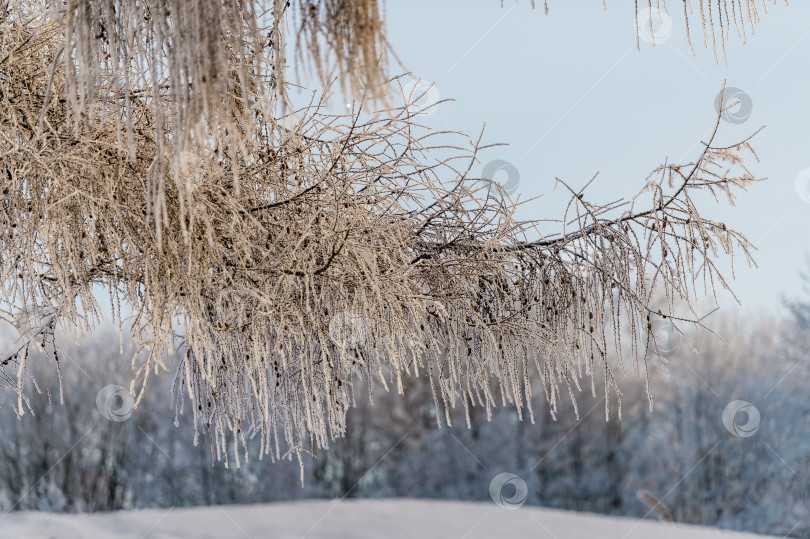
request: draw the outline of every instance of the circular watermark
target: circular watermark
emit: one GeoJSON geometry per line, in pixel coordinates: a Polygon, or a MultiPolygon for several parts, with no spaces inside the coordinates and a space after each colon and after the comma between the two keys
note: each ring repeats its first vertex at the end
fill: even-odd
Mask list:
{"type": "Polygon", "coordinates": [[[516,166],[510,162],[500,159],[496,159],[486,164],[483,169],[482,174],[482,178],[492,181],[498,182],[509,196],[515,193],[520,182],[520,173],[516,166]]]}
{"type": "Polygon", "coordinates": [[[722,422],[726,429],[733,435],[744,438],[753,436],[759,428],[761,420],[761,416],[759,410],[752,404],[746,401],[738,400],[734,400],[727,405],[723,411],[722,416],[722,422]]]}
{"type": "Polygon", "coordinates": [[[338,313],[332,317],[329,326],[329,334],[336,343],[346,349],[353,349],[364,345],[368,342],[369,336],[369,331],[365,319],[357,313],[345,311],[338,313]]]}
{"type": "Polygon", "coordinates": [[[177,155],[173,156],[170,162],[170,169],[172,177],[183,183],[190,181],[192,185],[198,185],[204,180],[206,173],[206,164],[204,159],[199,155],[193,152],[187,151],[180,151],[177,155]]]}
{"type": "Polygon", "coordinates": [[[716,96],[715,103],[715,109],[721,116],[724,121],[734,124],[741,124],[748,120],[752,113],[753,107],[753,101],[750,95],[741,89],[734,87],[727,87],[716,96]]]}
{"type": "Polygon", "coordinates": [[[421,390],[410,395],[406,394],[406,410],[411,420],[423,428],[430,429],[440,427],[439,423],[438,412],[435,403],[433,393],[429,390],[421,390]]]}
{"type": "Polygon", "coordinates": [[[441,99],[439,92],[434,83],[418,78],[408,81],[402,88],[404,104],[417,115],[424,116],[432,115],[437,109],[437,105],[441,99]]]}
{"type": "Polygon", "coordinates": [[[512,510],[518,509],[525,504],[528,494],[528,488],[526,482],[516,475],[508,472],[497,474],[492,480],[489,487],[489,491],[491,498],[495,504],[502,508],[512,510]]]}
{"type": "Polygon", "coordinates": [[[134,398],[126,388],[113,384],[103,387],[98,393],[96,399],[96,407],[105,419],[116,422],[121,422],[127,420],[132,414],[134,407],[134,398]]]}
{"type": "Polygon", "coordinates": [[[648,330],[648,342],[651,349],[662,356],[667,356],[674,353],[679,347],[681,342],[681,334],[673,324],[666,320],[654,320],[650,322],[648,330]]]}
{"type": "Polygon", "coordinates": [[[810,168],[806,168],[798,173],[795,179],[794,186],[796,192],[800,199],[806,203],[810,203],[810,168]]]}
{"type": "Polygon", "coordinates": [[[180,473],[181,486],[184,496],[188,499],[195,501],[203,501],[206,496],[206,483],[205,478],[206,474],[206,470],[200,466],[191,465],[182,469],[180,473]]]}
{"type": "Polygon", "coordinates": [[[213,483],[212,476],[215,472],[211,466],[189,464],[181,467],[179,462],[176,466],[164,468],[160,475],[161,481],[156,485],[158,490],[157,495],[172,503],[182,502],[191,505],[204,505],[209,503],[208,494],[213,483]]]}
{"type": "Polygon", "coordinates": [[[654,45],[666,42],[671,36],[673,28],[673,22],[667,13],[657,8],[646,8],[639,11],[637,15],[636,22],[638,32],[638,36],[640,40],[654,45]]]}

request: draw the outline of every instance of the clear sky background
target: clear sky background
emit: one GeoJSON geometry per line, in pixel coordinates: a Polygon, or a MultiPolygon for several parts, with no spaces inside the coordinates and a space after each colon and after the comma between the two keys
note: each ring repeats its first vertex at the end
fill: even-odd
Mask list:
{"type": "MultiPolygon", "coordinates": [[[[520,211],[521,218],[557,218],[567,198],[561,190],[553,191],[555,176],[580,187],[599,171],[599,180],[588,190],[592,201],[609,201],[637,193],[649,172],[666,158],[686,163],[695,159],[715,119],[715,100],[725,78],[728,86],[742,89],[751,99],[750,117],[740,124],[722,123],[719,141],[732,143],[766,125],[754,142],[761,161],[751,163],[753,174],[770,178],[741,194],[734,209],[726,203],[704,205],[704,213],[742,231],[756,244],[758,269],[748,269],[742,261],[737,267],[734,288],[745,310],[781,310],[781,297],[800,294],[799,274],[810,251],[810,205],[796,192],[796,177],[810,166],[810,27],[810,1],[772,6],[745,46],[735,35],[728,47],[728,65],[715,63],[711,49],[705,49],[698,18],[691,22],[695,56],[687,41],[680,0],[671,1],[672,29],[670,37],[654,47],[642,41],[641,52],[636,49],[634,6],[631,0],[609,0],[606,12],[600,0],[551,0],[549,17],[540,6],[533,10],[530,3],[491,0],[387,1],[385,14],[389,39],[404,65],[415,76],[433,82],[442,99],[451,98],[456,101],[442,104],[424,122],[432,127],[477,133],[486,121],[486,142],[508,142],[506,147],[489,150],[482,160],[501,159],[512,162],[521,174],[516,194],[524,198],[545,195],[520,211]]],[[[720,306],[731,307],[734,303],[725,298],[720,306]]]]}

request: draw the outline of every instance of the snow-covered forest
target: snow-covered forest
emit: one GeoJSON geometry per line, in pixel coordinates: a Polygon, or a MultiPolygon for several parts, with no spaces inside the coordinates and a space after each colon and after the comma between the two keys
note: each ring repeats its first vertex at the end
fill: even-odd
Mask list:
{"type": "MultiPolygon", "coordinates": [[[[810,457],[804,440],[810,424],[810,404],[800,399],[809,373],[803,345],[810,330],[806,317],[810,303],[795,304],[795,315],[778,321],[710,315],[713,327],[728,343],[708,334],[684,336],[668,359],[667,374],[657,367],[650,370],[655,411],[650,412],[643,379],[630,372],[622,382],[622,419],[605,422],[603,397],[579,396],[579,420],[569,404],[552,420],[543,397],[535,397],[535,423],[518,421],[512,409],[499,409],[490,421],[481,410],[474,410],[468,430],[462,410],[452,411],[453,428],[438,428],[429,388],[420,379],[409,380],[403,396],[377,392],[373,409],[361,394],[349,415],[347,436],[305,461],[303,489],[296,459],[274,463],[254,459],[237,469],[213,465],[205,438],[194,448],[188,441],[193,434],[188,423],[162,421],[172,410],[168,398],[148,399],[130,414],[125,401],[113,406],[124,410],[113,420],[105,420],[96,405],[97,395],[106,381],[127,379],[127,366],[119,359],[117,333],[95,334],[88,343],[70,348],[69,361],[77,366],[64,373],[66,404],[49,403],[45,391],[33,400],[38,415],[19,421],[12,413],[0,416],[0,495],[3,510],[88,511],[250,503],[321,498],[435,498],[478,501],[490,500],[489,484],[498,473],[515,473],[528,487],[525,504],[580,511],[659,519],[641,497],[644,491],[656,497],[676,521],[801,538],[810,531],[810,490],[807,473],[810,457]],[[757,409],[756,425],[734,432],[750,422],[745,410],[724,425],[724,410],[735,400],[747,401],[757,409]]],[[[55,381],[44,367],[40,383],[53,394],[55,381]]]]}

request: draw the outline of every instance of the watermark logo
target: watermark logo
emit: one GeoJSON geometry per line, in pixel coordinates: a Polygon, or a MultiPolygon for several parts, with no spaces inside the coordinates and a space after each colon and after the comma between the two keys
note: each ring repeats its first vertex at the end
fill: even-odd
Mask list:
{"type": "Polygon", "coordinates": [[[492,499],[495,504],[502,508],[512,510],[518,509],[524,505],[526,501],[528,493],[528,488],[526,482],[516,475],[511,473],[505,472],[495,476],[490,483],[489,492],[492,499]]]}
{"type": "Polygon", "coordinates": [[[726,429],[733,435],[744,438],[753,436],[759,428],[761,419],[759,410],[752,404],[746,401],[738,400],[734,400],[727,405],[724,410],[722,416],[722,421],[726,429]]]}
{"type": "Polygon", "coordinates": [[[97,393],[96,404],[97,408],[104,418],[110,421],[119,422],[127,420],[132,414],[134,407],[134,398],[126,388],[113,384],[104,387],[97,393]]]}
{"type": "Polygon", "coordinates": [[[715,102],[715,109],[721,116],[724,121],[734,124],[742,124],[751,116],[753,108],[753,101],[750,95],[738,88],[734,87],[728,87],[717,95],[715,102]]]}
{"type": "Polygon", "coordinates": [[[666,320],[652,320],[648,330],[648,341],[652,350],[663,356],[671,355],[679,348],[681,341],[681,334],[673,324],[666,320]]]}
{"type": "Polygon", "coordinates": [[[415,115],[426,116],[432,115],[437,109],[441,98],[439,92],[434,83],[418,78],[411,80],[402,87],[403,97],[405,104],[415,115]]]}
{"type": "Polygon", "coordinates": [[[183,183],[188,181],[193,185],[198,185],[204,180],[206,173],[206,164],[204,159],[199,155],[193,152],[187,151],[181,151],[170,160],[170,170],[173,178],[183,183]]]}
{"type": "Polygon", "coordinates": [[[805,168],[795,177],[794,187],[796,192],[800,199],[806,203],[810,203],[810,168],[805,168]]]}
{"type": "Polygon", "coordinates": [[[500,183],[505,192],[511,196],[516,192],[520,181],[520,173],[516,166],[509,162],[501,159],[496,159],[486,164],[483,169],[482,174],[482,178],[500,183]]]}
{"type": "Polygon", "coordinates": [[[206,486],[205,477],[206,470],[199,466],[192,465],[186,467],[182,470],[180,475],[182,482],[183,493],[188,499],[201,502],[204,501],[206,493],[205,484],[206,486]]]}
{"type": "Polygon", "coordinates": [[[422,390],[411,394],[406,394],[406,403],[405,401],[406,410],[411,420],[423,428],[434,429],[439,427],[441,419],[439,416],[432,391],[428,390],[422,390]]]}
{"type": "Polygon", "coordinates": [[[636,20],[638,35],[640,40],[654,45],[666,42],[671,36],[673,28],[673,21],[666,12],[656,8],[646,8],[639,11],[636,20]]]}

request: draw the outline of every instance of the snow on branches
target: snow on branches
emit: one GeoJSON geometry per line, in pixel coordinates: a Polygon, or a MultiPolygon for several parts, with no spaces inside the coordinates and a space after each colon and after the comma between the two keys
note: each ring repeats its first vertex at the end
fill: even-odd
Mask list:
{"type": "MultiPolygon", "coordinates": [[[[216,457],[227,461],[230,435],[237,464],[254,436],[272,459],[307,452],[343,435],[356,391],[382,388],[402,392],[404,376],[429,378],[437,407],[450,422],[449,407],[490,407],[510,403],[531,417],[532,376],[538,376],[551,409],[585,380],[603,379],[605,395],[620,396],[607,355],[611,345],[640,365],[657,352],[649,337],[653,321],[671,314],[653,308],[653,294],[663,290],[669,304],[693,299],[699,287],[727,287],[715,264],[719,255],[750,257],[751,244],[742,234],[704,216],[693,196],[706,191],[732,198],[755,179],[741,161],[749,140],[725,148],[714,142],[720,120],[693,163],[661,165],[647,180],[637,198],[598,205],[573,189],[557,236],[543,236],[535,223],[515,219],[516,205],[497,182],[471,174],[482,146],[478,137],[452,147],[446,135],[425,129],[412,105],[364,115],[365,100],[347,115],[331,115],[317,99],[286,122],[263,99],[256,79],[244,78],[239,70],[210,72],[226,90],[217,123],[194,122],[184,140],[169,136],[177,120],[191,121],[181,96],[165,92],[163,73],[123,83],[116,77],[98,76],[81,95],[72,90],[77,74],[63,65],[65,37],[81,32],[34,9],[36,3],[18,1],[0,13],[0,265],[2,316],[9,319],[35,308],[46,322],[36,329],[59,359],[53,333],[57,323],[89,330],[98,318],[97,293],[108,289],[114,315],[132,331],[137,349],[132,390],[141,401],[152,377],[164,369],[174,373],[178,412],[189,404],[196,425],[209,432],[216,457]]],[[[19,353],[0,359],[0,377],[20,394],[19,413],[24,413],[25,353],[35,337],[27,330],[19,353]]],[[[106,22],[99,35],[82,38],[105,41],[106,22]]],[[[676,326],[700,322],[675,318],[676,326]]]]}
{"type": "MultiPolygon", "coordinates": [[[[769,4],[776,5],[779,0],[705,0],[674,0],[674,3],[682,6],[687,38],[694,54],[690,21],[697,19],[702,31],[704,48],[711,48],[716,62],[719,62],[718,48],[722,53],[723,60],[727,62],[726,45],[733,32],[745,42],[748,35],[754,33],[755,24],[759,23],[763,14],[767,14],[769,4]]],[[[671,22],[668,9],[667,0],[635,0],[637,46],[640,45],[641,36],[645,35],[654,44],[656,40],[654,27],[671,22]]],[[[787,6],[789,0],[783,0],[787,6]]]]}

